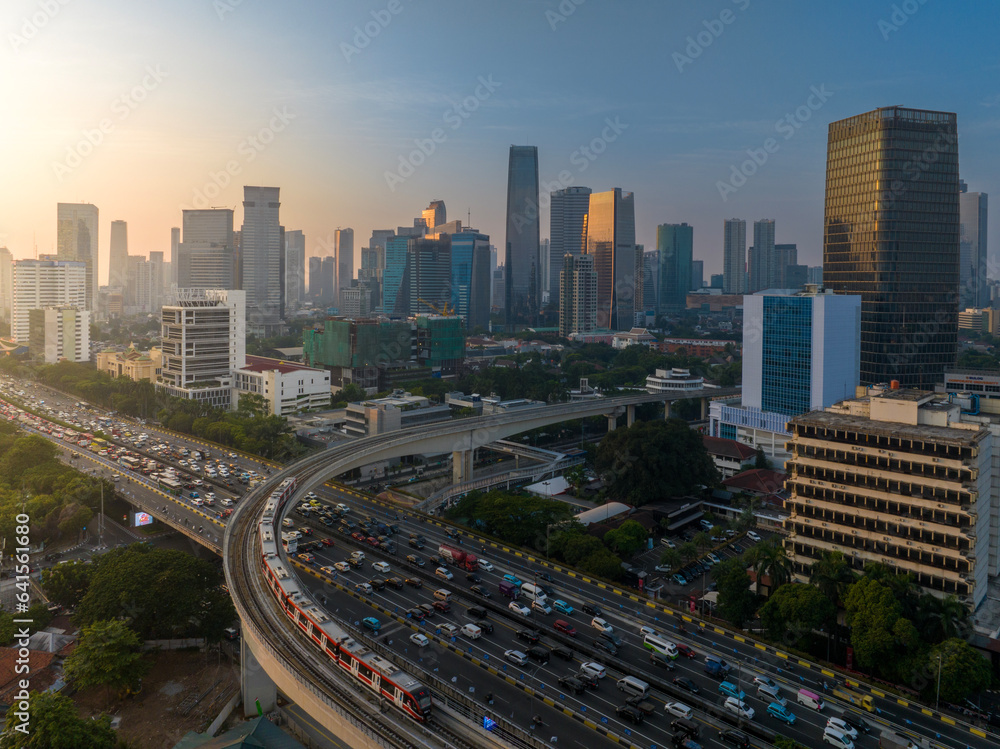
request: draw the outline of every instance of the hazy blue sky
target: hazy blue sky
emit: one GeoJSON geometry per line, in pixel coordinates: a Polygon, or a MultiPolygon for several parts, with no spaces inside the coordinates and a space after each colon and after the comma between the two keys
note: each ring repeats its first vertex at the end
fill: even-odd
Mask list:
{"type": "MultiPolygon", "coordinates": [[[[724,218],[774,218],[778,242],[798,242],[801,262],[821,262],[826,126],[838,119],[889,104],[958,112],[962,176],[973,189],[1000,195],[998,176],[1000,121],[997,30],[1000,4],[989,2],[843,0],[835,3],[750,0],[493,0],[378,0],[370,2],[236,0],[6,0],[0,12],[0,76],[1,241],[19,258],[54,248],[56,202],[90,201],[101,209],[101,282],[105,282],[110,220],[127,220],[132,254],[169,249],[169,228],[180,225],[181,206],[204,205],[239,207],[244,183],[280,186],[282,224],[307,233],[307,255],[328,254],[335,228],[353,226],[360,248],[374,229],[409,225],[431,198],[445,199],[451,219],[471,214],[473,224],[503,245],[507,154],[510,143],[538,145],[542,182],[634,190],[638,241],[653,247],[657,223],[686,221],[694,226],[695,254],[719,273],[724,218]],[[771,137],[779,148],[724,202],[718,184],[771,137]],[[409,173],[399,167],[417,147],[415,140],[431,141],[435,151],[409,173]],[[596,139],[599,153],[591,160],[580,150],[596,139]],[[777,124],[791,114],[795,126],[777,124]]],[[[990,246],[995,246],[1000,228],[993,219],[990,246]]]]}

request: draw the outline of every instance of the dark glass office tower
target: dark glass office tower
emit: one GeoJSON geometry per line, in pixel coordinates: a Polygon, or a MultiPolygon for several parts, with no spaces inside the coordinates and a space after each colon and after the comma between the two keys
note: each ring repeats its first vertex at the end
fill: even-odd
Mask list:
{"type": "Polygon", "coordinates": [[[598,280],[597,299],[597,328],[611,330],[629,330],[635,323],[636,258],[635,253],[635,218],[633,193],[615,187],[612,191],[591,194],[587,222],[587,254],[593,256],[598,280]]]}
{"type": "Polygon", "coordinates": [[[659,287],[659,297],[657,308],[657,315],[677,314],[686,308],[687,294],[691,286],[692,277],[693,227],[684,222],[680,224],[662,224],[657,226],[657,243],[659,287]]]}
{"type": "Polygon", "coordinates": [[[586,218],[589,208],[589,197],[592,191],[590,187],[574,186],[550,192],[550,220],[549,281],[550,307],[558,308],[560,295],[560,274],[563,268],[565,253],[578,257],[584,253],[586,228],[586,218]]]}
{"type": "Polygon", "coordinates": [[[505,328],[508,333],[536,324],[540,303],[539,206],[538,154],[536,146],[519,146],[511,145],[509,155],[505,263],[505,328]]]}
{"type": "Polygon", "coordinates": [[[860,378],[862,385],[898,380],[903,387],[931,388],[943,380],[944,369],[955,363],[957,343],[960,232],[957,121],[953,113],[886,107],[833,123],[829,125],[824,237],[823,282],[834,291],[862,296],[860,378]]]}

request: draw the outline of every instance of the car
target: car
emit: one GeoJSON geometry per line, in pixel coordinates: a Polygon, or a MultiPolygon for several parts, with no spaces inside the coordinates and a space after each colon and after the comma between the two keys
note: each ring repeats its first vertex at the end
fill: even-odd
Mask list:
{"type": "Polygon", "coordinates": [[[686,586],[688,584],[688,580],[682,575],[678,573],[672,576],[672,580],[677,584],[682,586],[686,586]]]}
{"type": "Polygon", "coordinates": [[[748,736],[743,732],[731,729],[725,729],[720,733],[719,738],[722,742],[731,745],[740,749],[750,749],[751,744],[748,736]]]}
{"type": "Polygon", "coordinates": [[[767,708],[767,713],[771,716],[789,725],[794,725],[796,718],[794,714],[787,707],[776,702],[771,702],[767,708]]]}
{"type": "Polygon", "coordinates": [[[719,684],[718,689],[719,693],[726,696],[736,698],[742,701],[746,697],[745,693],[737,688],[737,686],[727,681],[723,681],[719,684]]]}
{"type": "Polygon", "coordinates": [[[592,690],[598,690],[600,682],[599,678],[596,674],[580,669],[574,676],[583,683],[586,688],[592,690]]]}
{"type": "Polygon", "coordinates": [[[683,703],[677,702],[666,702],[663,707],[667,713],[676,717],[688,719],[689,720],[693,714],[693,712],[691,708],[683,703]]]}
{"type": "Polygon", "coordinates": [[[687,645],[679,642],[676,646],[679,654],[684,656],[690,659],[697,659],[697,653],[691,647],[687,645]]]}
{"type": "Polygon", "coordinates": [[[443,613],[450,612],[451,606],[448,601],[436,600],[431,604],[434,609],[443,613]]]}
{"type": "Polygon", "coordinates": [[[700,691],[697,685],[688,677],[681,676],[673,678],[672,683],[683,689],[692,693],[693,694],[699,694],[700,691]]]}
{"type": "Polygon", "coordinates": [[[827,722],[826,727],[839,731],[849,737],[852,741],[858,739],[858,731],[846,721],[841,718],[835,717],[830,717],[827,722]]]}
{"type": "Polygon", "coordinates": [[[490,592],[480,585],[474,585],[470,587],[470,591],[484,598],[490,598],[491,596],[490,592]]]}
{"type": "Polygon", "coordinates": [[[655,566],[654,569],[655,572],[664,573],[670,573],[674,567],[670,565],[661,564],[655,566]]]}
{"type": "Polygon", "coordinates": [[[480,558],[478,561],[479,568],[489,572],[491,572],[494,570],[494,565],[487,560],[480,558]]]}
{"type": "Polygon", "coordinates": [[[581,606],[581,610],[586,614],[593,616],[602,616],[602,611],[598,605],[590,603],[585,603],[581,606]]]}
{"type": "Polygon", "coordinates": [[[381,626],[380,622],[377,618],[373,617],[367,617],[362,620],[362,626],[367,629],[377,634],[379,631],[381,626]]]}
{"type": "Polygon", "coordinates": [[[389,566],[388,562],[376,562],[372,565],[372,569],[378,572],[389,572],[389,566]]]}
{"type": "Polygon", "coordinates": [[[567,691],[571,692],[575,695],[583,693],[586,689],[584,682],[575,676],[571,675],[560,676],[558,680],[558,684],[567,691]]]}
{"type": "Polygon", "coordinates": [[[404,584],[403,580],[394,576],[386,579],[387,585],[395,589],[399,589],[403,588],[404,584]]]}
{"type": "Polygon", "coordinates": [[[532,602],[531,609],[545,615],[550,615],[552,612],[552,608],[543,600],[536,600],[532,602]]]}
{"type": "Polygon", "coordinates": [[[761,537],[754,531],[748,531],[746,535],[752,541],[757,542],[761,542],[761,537]]]}
{"type": "Polygon", "coordinates": [[[513,574],[506,574],[502,576],[504,580],[517,586],[521,586],[523,583],[517,576],[513,574]]]}
{"type": "Polygon", "coordinates": [[[326,547],[329,547],[334,546],[334,542],[332,538],[327,537],[321,540],[321,544],[326,547]]]}
{"type": "Polygon", "coordinates": [[[644,719],[644,713],[636,707],[631,705],[624,705],[616,707],[616,713],[618,717],[628,722],[638,725],[642,723],[644,719]]]}
{"type": "Polygon", "coordinates": [[[365,540],[370,546],[375,547],[379,547],[380,541],[376,537],[369,536],[365,540]]]}
{"type": "Polygon", "coordinates": [[[297,558],[303,562],[312,563],[315,561],[315,557],[309,553],[297,553],[297,558]]]}
{"type": "Polygon", "coordinates": [[[560,599],[556,599],[551,604],[552,608],[556,611],[563,614],[571,615],[575,612],[572,606],[566,602],[560,599]]]}
{"type": "Polygon", "coordinates": [[[517,630],[516,635],[517,639],[527,642],[531,645],[535,645],[540,641],[541,635],[537,630],[528,629],[517,630]]]}
{"type": "Polygon", "coordinates": [[[528,663],[528,658],[526,654],[521,651],[512,649],[504,651],[504,658],[515,665],[523,666],[528,663]]]}
{"type": "Polygon", "coordinates": [[[467,613],[470,617],[478,619],[482,619],[486,618],[488,614],[487,610],[483,607],[479,606],[470,606],[467,613]]]}
{"type": "Polygon", "coordinates": [[[610,655],[618,655],[618,646],[614,644],[611,640],[606,640],[602,637],[594,637],[594,647],[600,650],[604,650],[610,655]]]}
{"type": "Polygon", "coordinates": [[[529,608],[515,601],[511,601],[508,606],[509,610],[514,612],[523,616],[530,616],[531,612],[529,608]]]}
{"type": "Polygon", "coordinates": [[[416,555],[411,555],[406,556],[406,561],[419,567],[425,566],[424,560],[420,557],[416,555]]]}
{"type": "Polygon", "coordinates": [[[708,553],[705,558],[713,565],[719,564],[722,560],[714,553],[708,553]]]}
{"type": "Polygon", "coordinates": [[[386,582],[384,578],[377,577],[370,579],[369,584],[374,588],[372,589],[379,591],[383,591],[386,587],[386,582]]]}
{"type": "Polygon", "coordinates": [[[580,671],[593,675],[596,679],[603,679],[606,675],[606,668],[602,665],[596,662],[587,661],[582,663],[581,662],[580,671]]]}
{"type": "Polygon", "coordinates": [[[482,578],[478,575],[474,573],[467,573],[466,576],[466,580],[472,583],[477,583],[477,584],[482,582],[482,578]]]}
{"type": "Polygon", "coordinates": [[[418,609],[419,608],[424,611],[424,612],[428,618],[432,618],[436,613],[435,609],[433,605],[429,603],[423,603],[418,605],[418,609]]]}
{"type": "Polygon", "coordinates": [[[326,574],[331,575],[335,573],[334,567],[330,566],[323,566],[319,569],[326,574]]]}
{"type": "Polygon", "coordinates": [[[823,738],[823,742],[844,749],[854,749],[854,744],[851,738],[845,734],[833,728],[828,727],[824,729],[823,738]]]}
{"type": "Polygon", "coordinates": [[[773,702],[783,706],[787,704],[787,700],[782,697],[780,693],[780,689],[777,685],[771,686],[764,684],[760,684],[757,688],[757,696],[766,703],[773,702]]]}
{"type": "Polygon", "coordinates": [[[406,611],[407,618],[411,618],[419,622],[425,621],[426,613],[422,609],[414,607],[416,608],[411,608],[406,611]]]}
{"type": "Polygon", "coordinates": [[[749,720],[753,720],[755,713],[754,709],[742,701],[734,697],[727,697],[723,705],[724,709],[732,713],[749,720]]]}
{"type": "Polygon", "coordinates": [[[410,642],[419,648],[427,646],[430,642],[429,638],[425,635],[420,633],[414,633],[409,637],[410,642]]]}
{"type": "Polygon", "coordinates": [[[438,626],[441,632],[445,637],[452,637],[457,636],[459,632],[459,628],[456,625],[446,622],[439,625],[438,626]]]}
{"type": "Polygon", "coordinates": [[[650,653],[650,661],[656,666],[664,668],[668,670],[675,670],[675,665],[671,657],[659,652],[654,651],[650,653]]]}
{"type": "Polygon", "coordinates": [[[776,688],[778,686],[774,680],[769,677],[761,675],[758,675],[753,677],[753,684],[757,687],[765,686],[767,687],[776,688]]]}
{"type": "Polygon", "coordinates": [[[559,619],[553,623],[553,628],[558,631],[571,637],[575,637],[577,634],[577,630],[567,621],[559,619]]]}
{"type": "Polygon", "coordinates": [[[644,637],[648,635],[655,636],[659,637],[659,634],[654,628],[647,625],[643,625],[639,627],[638,632],[640,636],[644,637]]]}
{"type": "Polygon", "coordinates": [[[452,580],[454,576],[450,571],[443,567],[437,567],[435,571],[435,575],[448,580],[452,580]]]}
{"type": "Polygon", "coordinates": [[[664,546],[668,548],[672,549],[676,548],[676,544],[674,540],[666,537],[662,538],[660,543],[664,546]]]}
{"type": "Polygon", "coordinates": [[[359,557],[351,557],[347,560],[351,567],[358,569],[363,568],[364,564],[363,558],[359,557]]]}
{"type": "Polygon", "coordinates": [[[613,632],[613,627],[604,619],[600,617],[595,617],[592,619],[591,626],[594,628],[599,630],[603,632],[613,632]]]}
{"type": "Polygon", "coordinates": [[[840,716],[845,722],[859,732],[859,734],[868,734],[872,732],[873,728],[872,724],[868,723],[862,716],[854,712],[846,712],[840,716]]]}

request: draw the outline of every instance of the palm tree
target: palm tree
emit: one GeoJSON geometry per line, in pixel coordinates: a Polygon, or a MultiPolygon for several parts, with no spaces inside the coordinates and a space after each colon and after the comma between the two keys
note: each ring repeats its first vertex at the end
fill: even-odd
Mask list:
{"type": "Polygon", "coordinates": [[[857,575],[853,570],[841,551],[825,552],[820,559],[813,563],[810,572],[810,582],[818,587],[823,594],[837,606],[842,608],[843,596],[848,586],[857,580],[857,575]]]}
{"type": "Polygon", "coordinates": [[[703,531],[696,534],[692,539],[692,541],[702,554],[703,553],[712,547],[711,537],[705,532],[703,531]]]}
{"type": "Polygon", "coordinates": [[[792,567],[790,560],[783,545],[778,541],[771,540],[757,545],[752,549],[748,559],[753,567],[757,577],[759,591],[762,581],[765,576],[769,577],[771,581],[768,591],[768,596],[791,579],[792,567]]]}
{"type": "Polygon", "coordinates": [[[691,562],[698,558],[699,552],[695,543],[691,542],[684,542],[678,550],[685,563],[691,562]]]}
{"type": "Polygon", "coordinates": [[[943,599],[937,597],[930,594],[924,594],[917,601],[914,616],[914,623],[926,641],[933,643],[938,643],[953,637],[960,637],[967,628],[969,613],[967,608],[961,604],[955,596],[949,596],[943,599]]]}
{"type": "Polygon", "coordinates": [[[663,553],[660,560],[661,564],[665,565],[674,570],[680,566],[683,560],[681,553],[676,549],[667,548],[663,553]]]}

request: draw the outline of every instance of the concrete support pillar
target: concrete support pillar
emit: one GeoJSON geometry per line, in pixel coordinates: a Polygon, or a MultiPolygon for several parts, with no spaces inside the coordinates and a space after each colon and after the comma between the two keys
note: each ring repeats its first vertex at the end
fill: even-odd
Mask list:
{"type": "Polygon", "coordinates": [[[704,420],[708,418],[709,406],[709,401],[707,397],[700,398],[701,413],[700,420],[704,420]]]}
{"type": "Polygon", "coordinates": [[[460,484],[471,480],[473,476],[473,459],[474,451],[473,449],[455,451],[452,453],[453,473],[453,484],[460,484]]]}
{"type": "Polygon", "coordinates": [[[241,638],[241,685],[244,717],[254,717],[258,715],[258,701],[261,713],[266,714],[274,710],[277,706],[276,701],[277,689],[275,684],[258,661],[249,643],[249,638],[241,638]]]}
{"type": "Polygon", "coordinates": [[[664,420],[671,418],[671,401],[664,401],[664,420]]]}
{"type": "Polygon", "coordinates": [[[635,405],[629,405],[626,407],[627,411],[627,426],[632,426],[635,421],[635,417],[636,409],[635,405]]]}
{"type": "Polygon", "coordinates": [[[608,423],[608,431],[609,433],[615,430],[617,426],[617,419],[618,417],[616,413],[612,413],[607,415],[608,423]]]}

